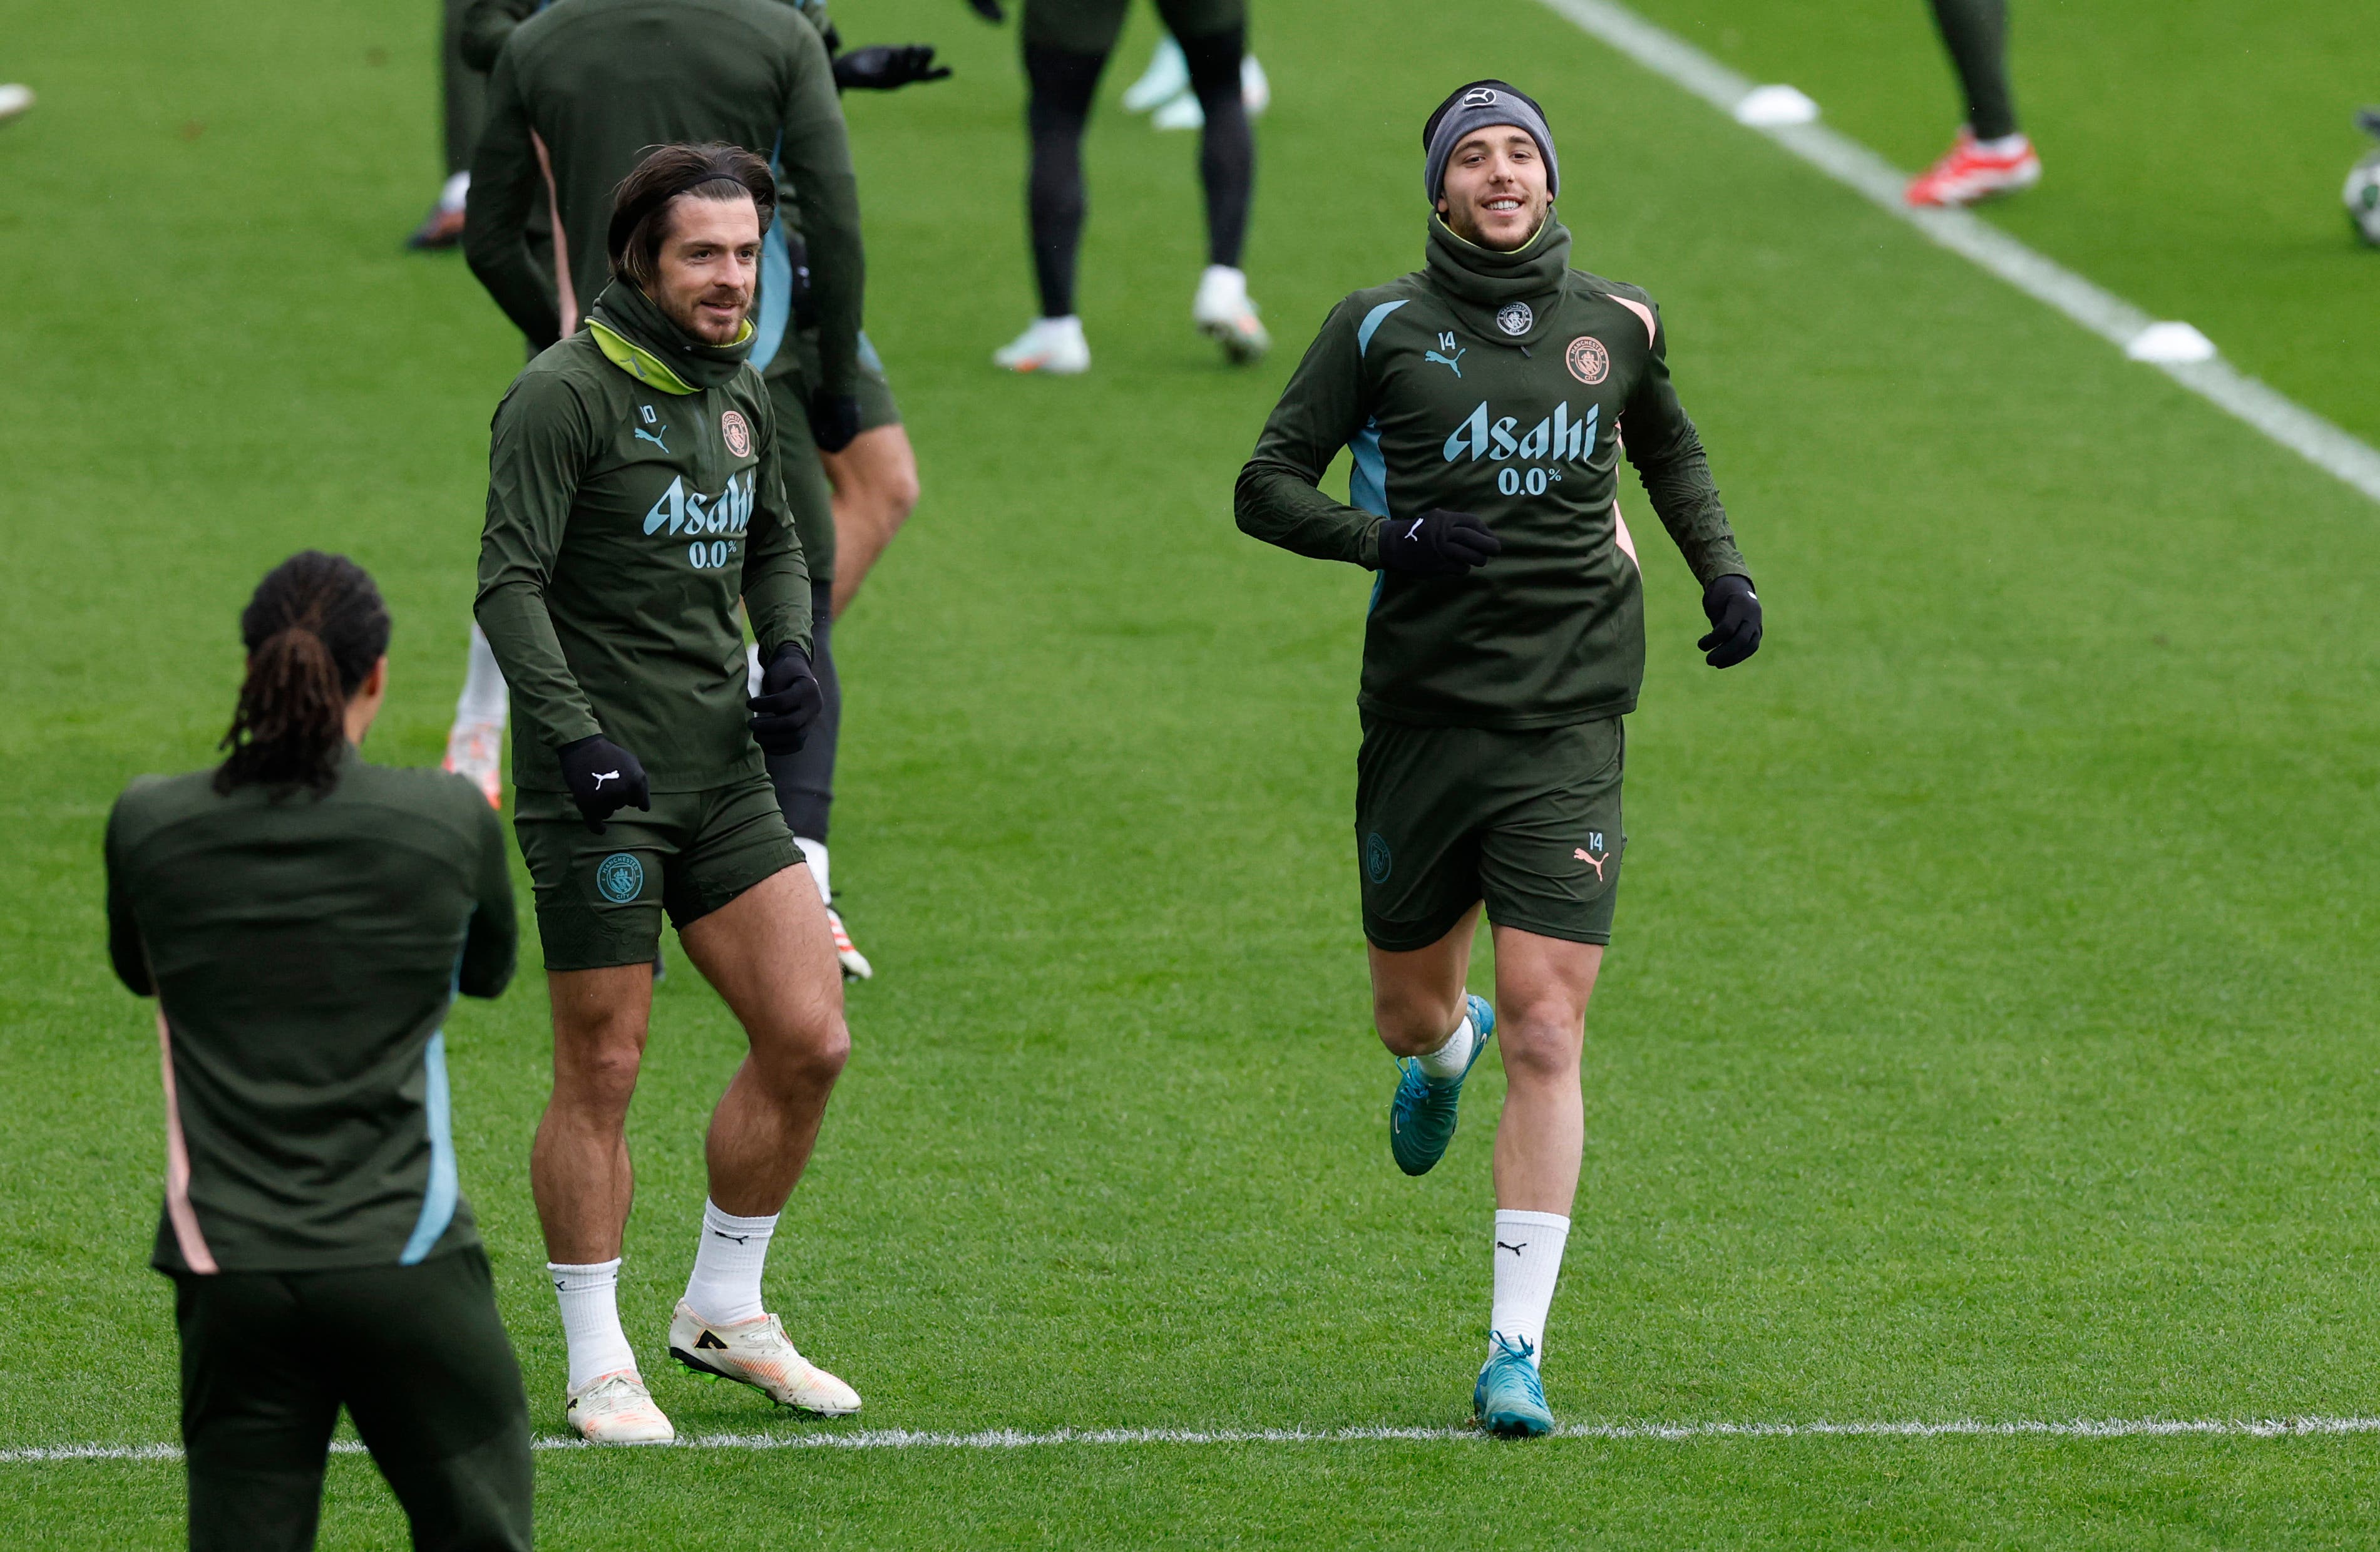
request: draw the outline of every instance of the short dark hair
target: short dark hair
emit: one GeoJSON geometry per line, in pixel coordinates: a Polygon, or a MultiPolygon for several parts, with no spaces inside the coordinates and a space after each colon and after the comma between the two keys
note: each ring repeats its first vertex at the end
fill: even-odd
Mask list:
{"type": "Polygon", "coordinates": [[[280,798],[302,787],[321,795],[335,783],[347,702],[386,651],[391,637],[391,620],[373,581],[362,568],[344,556],[309,551],[293,555],[263,577],[240,617],[241,636],[249,661],[233,721],[220,746],[229,752],[212,780],[219,794],[250,783],[265,783],[280,798]]]}
{"type": "Polygon", "coordinates": [[[660,249],[669,232],[669,211],[675,199],[686,195],[724,202],[747,196],[754,203],[764,233],[773,220],[777,200],[776,180],[765,160],[740,147],[716,142],[697,144],[672,144],[650,148],[616,188],[606,241],[612,273],[645,288],[656,273],[660,249]]]}

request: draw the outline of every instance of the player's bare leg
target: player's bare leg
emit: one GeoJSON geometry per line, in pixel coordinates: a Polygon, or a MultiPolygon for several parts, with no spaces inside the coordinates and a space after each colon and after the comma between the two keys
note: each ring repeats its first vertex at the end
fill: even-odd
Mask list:
{"type": "Polygon", "coordinates": [[[836,570],[832,598],[833,616],[840,619],[868,575],[912,512],[920,495],[915,454],[904,427],[895,423],[863,431],[840,453],[820,452],[832,491],[832,507],[836,534],[836,570]]]}
{"type": "Polygon", "coordinates": [[[1497,1009],[1508,1090],[1494,1147],[1498,1208],[1568,1216],[1572,1205],[1583,1151],[1584,1109],[1580,1073],[1585,1018],[1605,949],[1500,927],[1494,928],[1497,1009]]]}
{"type": "Polygon", "coordinates": [[[674,1428],[650,1398],[618,1316],[616,1295],[624,1231],[633,1195],[633,1173],[625,1138],[625,1120],[636,1085],[650,1022],[651,976],[647,965],[548,972],[554,1037],[554,1084],[531,1151],[531,1182],[565,1328],[568,1357],[565,1415],[573,1430],[594,1442],[659,1442],[674,1438],[674,1428]]]}
{"type": "Polygon", "coordinates": [[[750,1049],[714,1112],[705,1146],[710,1190],[694,1269],[668,1334],[671,1354],[694,1371],[751,1384],[782,1404],[830,1416],[856,1412],[861,1400],[849,1386],[804,1359],[762,1302],[761,1273],[779,1212],[809,1160],[832,1091],[849,1052],[840,970],[823,907],[805,870],[788,867],[680,931],[681,942],[746,1029],[750,1049]]]}

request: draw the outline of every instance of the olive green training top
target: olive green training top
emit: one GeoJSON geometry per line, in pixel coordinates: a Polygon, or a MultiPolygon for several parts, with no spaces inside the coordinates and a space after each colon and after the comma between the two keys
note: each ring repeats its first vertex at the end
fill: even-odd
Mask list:
{"type": "Polygon", "coordinates": [[[1349,297],[1335,307],[1284,391],[1237,483],[1236,517],[1243,530],[1301,554],[1378,568],[1378,530],[1440,508],[1475,514],[1500,539],[1501,552],[1467,575],[1443,577],[1381,572],[1367,621],[1359,704],[1366,712],[1407,723],[1516,729],[1556,726],[1622,714],[1634,708],[1645,658],[1638,553],[1616,503],[1616,467],[1624,444],[1656,513],[1701,584],[1728,574],[1747,576],[1697,434],[1670,385],[1667,339],[1657,307],[1643,290],[1567,268],[1571,235],[1549,215],[1536,237],[1512,254],[1476,248],[1431,218],[1427,269],[1349,297]],[[1350,505],[1316,488],[1342,446],[1351,450],[1350,505]]]}
{"type": "MultiPolygon", "coordinates": [[[[606,241],[614,189],[650,147],[671,142],[722,140],[769,160],[779,179],[781,201],[807,242],[820,335],[820,381],[808,387],[844,397],[857,394],[865,269],[857,195],[832,64],[816,26],[783,0],[563,0],[510,27],[512,6],[484,6],[471,18],[479,48],[496,42],[484,128],[474,158],[464,246],[471,269],[536,349],[575,329],[610,277],[606,241]],[[551,200],[558,213],[557,268],[540,271],[523,236],[531,210],[551,200]]],[[[783,233],[772,230],[764,249],[753,362],[765,370],[777,359],[789,321],[793,278],[783,233]]]]}
{"type": "Polygon", "coordinates": [[[275,795],[257,784],[217,794],[211,771],[136,780],[114,806],[105,836],[109,951],[116,976],[138,996],[157,995],[167,1031],[168,1187],[152,1263],[167,1271],[296,1271],[412,1263],[479,1242],[471,1210],[459,1194],[442,1025],[455,993],[492,999],[512,977],[517,936],[505,841],[495,813],[468,781],[444,771],[376,767],[348,747],[329,794],[275,795]]]}
{"type": "Polygon", "coordinates": [[[764,382],[745,361],[751,330],[736,347],[704,346],[683,333],[632,285],[617,281],[598,298],[589,327],[541,353],[516,379],[493,415],[488,500],[475,610],[512,694],[515,782],[525,790],[566,791],[554,750],[599,733],[638,756],[656,792],[704,791],[763,774],[765,766],[747,728],[748,670],[735,601],[742,596],[765,661],[787,641],[810,649],[810,587],[777,474],[775,417],[764,382]]]}

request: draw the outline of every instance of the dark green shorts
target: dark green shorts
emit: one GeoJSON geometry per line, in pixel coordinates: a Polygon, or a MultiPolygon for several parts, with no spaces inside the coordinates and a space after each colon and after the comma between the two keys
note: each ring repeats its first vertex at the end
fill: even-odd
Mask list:
{"type": "Polygon", "coordinates": [[[1417,726],[1366,716],[1358,765],[1356,834],[1365,933],[1372,945],[1388,952],[1411,952],[1435,943],[1483,898],[1492,923],[1552,938],[1597,945],[1609,942],[1624,838],[1621,807],[1625,734],[1619,718],[1524,732],[1417,726]]]}
{"type": "Polygon", "coordinates": [[[325,1461],[343,1406],[408,1515],[416,1548],[529,1548],[531,1545],[531,1438],[520,1373],[496,1310],[488,1262],[476,1244],[418,1264],[327,1271],[175,1273],[189,1508],[189,1546],[196,1552],[273,1552],[314,1546],[325,1461]]]}
{"type": "MultiPolygon", "coordinates": [[[[863,330],[859,337],[859,378],[857,395],[860,405],[860,428],[863,432],[901,423],[901,415],[880,354],[863,330]]],[[[813,327],[798,329],[792,333],[793,344],[805,382],[815,384],[820,381],[819,331],[813,327]]]]}
{"type": "Polygon", "coordinates": [[[589,831],[567,794],[517,789],[516,829],[531,877],[546,967],[550,970],[582,970],[650,963],[659,950],[662,911],[680,930],[774,874],[801,861],[768,777],[757,775],[736,785],[697,792],[652,794],[650,812],[623,808],[599,835],[589,831]]]}
{"type": "MultiPolygon", "coordinates": [[[[1126,16],[1130,0],[1026,0],[1021,25],[1022,40],[1038,46],[1078,55],[1105,55],[1113,50],[1126,16]]],[[[1167,30],[1177,39],[1202,39],[1245,23],[1245,0],[1158,0],[1158,9],[1167,30]]]]}

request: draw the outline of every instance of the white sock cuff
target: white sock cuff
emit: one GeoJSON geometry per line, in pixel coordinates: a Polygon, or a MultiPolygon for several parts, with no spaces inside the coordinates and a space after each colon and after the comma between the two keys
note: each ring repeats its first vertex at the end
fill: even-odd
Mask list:
{"type": "Polygon", "coordinates": [[[558,1291],[566,1292],[589,1291],[607,1287],[616,1287],[623,1258],[615,1257],[605,1262],[588,1264],[546,1263],[546,1270],[554,1280],[558,1291]]]}
{"type": "Polygon", "coordinates": [[[1458,1077],[1465,1071],[1477,1038],[1476,1030],[1467,1012],[1440,1046],[1416,1059],[1423,1073],[1431,1077],[1443,1079],[1458,1077]]]}
{"type": "Polygon", "coordinates": [[[819,891],[822,903],[832,905],[831,879],[831,864],[828,846],[823,841],[795,835],[795,844],[802,854],[819,891]]]}
{"type": "Polygon", "coordinates": [[[706,1198],[703,1220],[706,1228],[744,1234],[772,1232],[779,1220],[780,1213],[758,1217],[740,1217],[725,1213],[706,1198]]]}
{"type": "Polygon", "coordinates": [[[1571,1219],[1566,1216],[1530,1210],[1499,1208],[1494,1216],[1497,1227],[1520,1226],[1555,1230],[1566,1234],[1571,1227],[1571,1219]]]}

